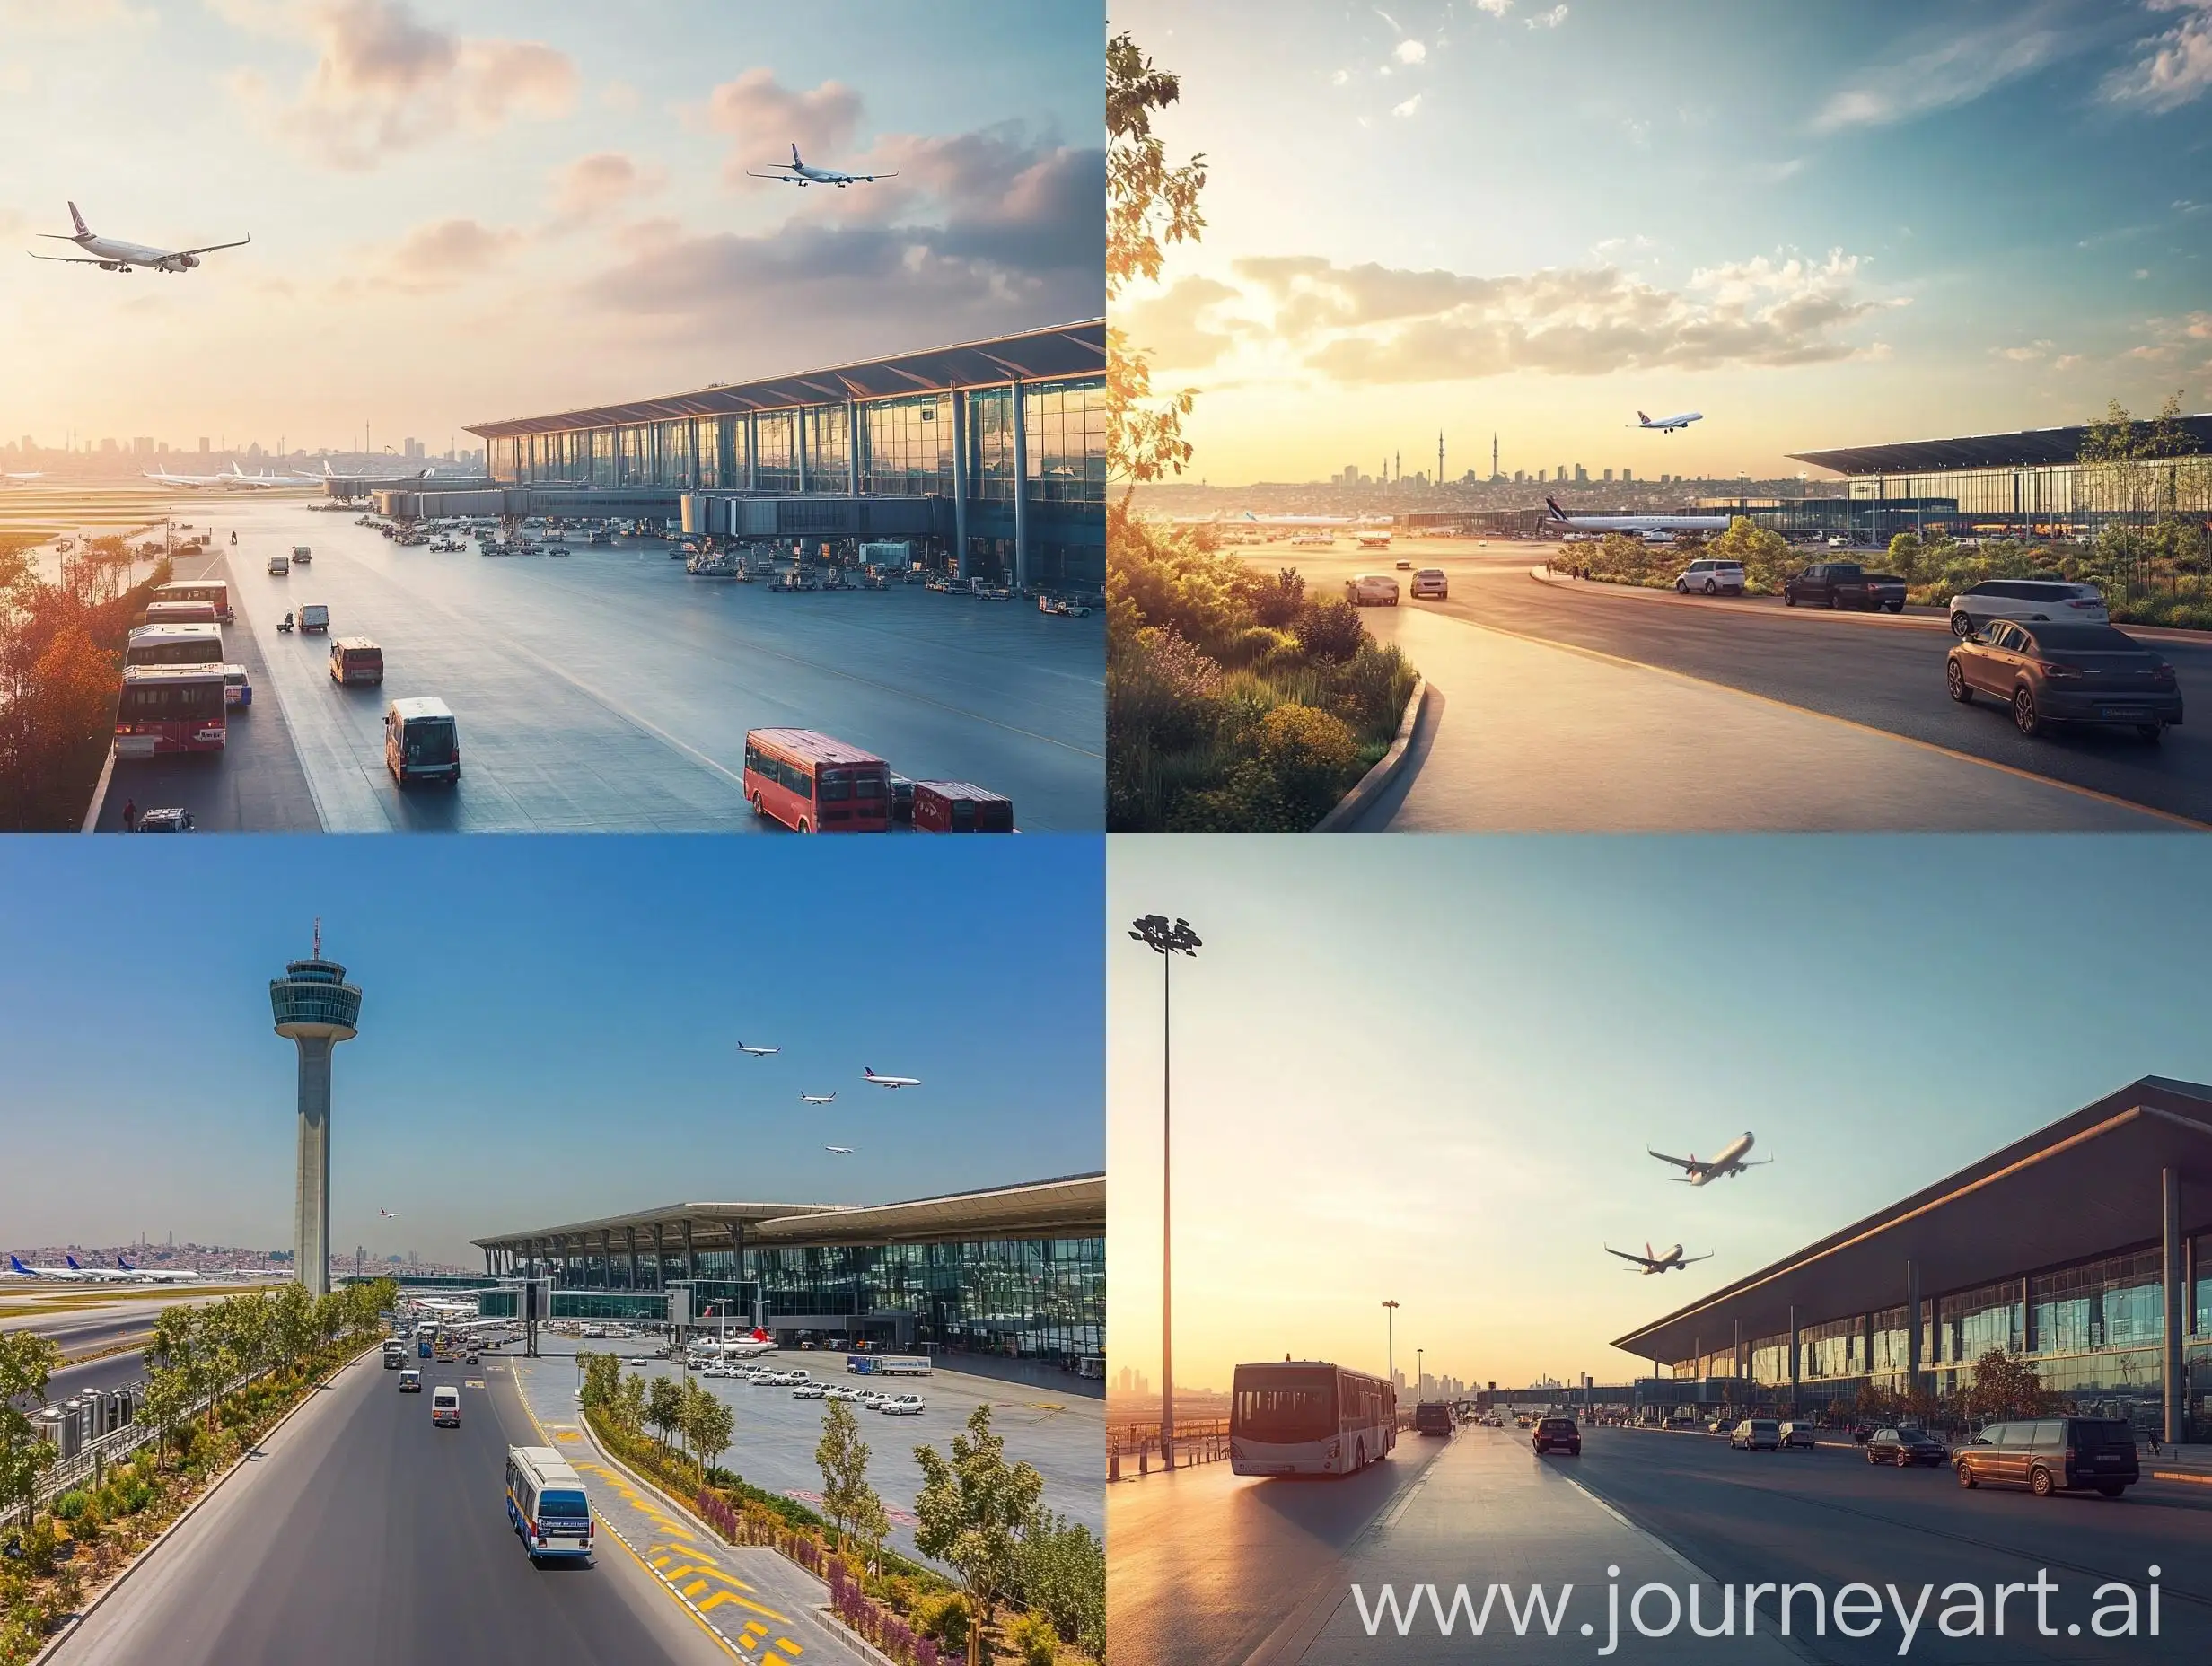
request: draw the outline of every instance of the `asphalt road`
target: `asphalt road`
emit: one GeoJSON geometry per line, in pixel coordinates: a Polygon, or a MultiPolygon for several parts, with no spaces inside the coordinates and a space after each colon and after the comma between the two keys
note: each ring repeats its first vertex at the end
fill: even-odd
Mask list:
{"type": "MultiPolygon", "coordinates": [[[[1097,831],[1103,823],[1103,618],[1052,618],[1019,605],[934,594],[918,586],[799,596],[688,575],[659,540],[575,547],[569,558],[492,558],[400,547],[347,517],[286,498],[206,505],[228,560],[240,624],[225,629],[227,651],[256,671],[256,706],[234,724],[230,753],[146,777],[157,800],[193,808],[203,827],[271,831],[306,823],[331,830],[750,831],[761,829],[742,795],[742,736],[750,726],[817,727],[876,752],[909,778],[967,779],[1011,796],[1024,831],[1097,831]],[[443,697],[460,722],[463,775],[458,788],[397,789],[382,765],[382,715],[387,698],[414,694],[443,697]],[[328,639],[277,631],[280,617],[314,601],[329,608],[332,634],[372,636],[385,652],[385,685],[341,688],[328,678],[328,639]],[[314,548],[314,561],[281,579],[266,574],[266,557],[297,543],[314,548]]],[[[151,802],[118,767],[117,787],[151,802]]]]}
{"type": "MultiPolygon", "coordinates": [[[[1740,691],[2192,820],[2212,824],[2212,644],[2163,633],[2154,645],[2176,666],[2191,721],[2153,747],[2127,732],[2059,729],[2032,740],[2021,736],[1994,704],[1957,706],[1944,691],[1944,661],[1951,640],[1940,618],[1830,614],[1761,601],[1715,603],[1663,593],[1655,598],[1540,584],[1528,574],[1556,545],[1409,540],[1391,556],[1269,548],[1246,552],[1255,566],[1297,566],[1325,593],[1355,572],[1391,567],[1398,558],[1444,568],[1452,582],[1450,599],[1405,606],[1549,644],[1576,647],[1740,691]]],[[[1824,741],[1786,737],[1786,750],[1770,746],[1766,767],[1776,779],[1818,769],[1824,741]]],[[[1559,713],[1487,709],[1483,719],[1507,721],[1539,736],[1559,726],[1559,713]]],[[[1958,808],[1930,803],[1927,826],[1956,826],[1958,808]]]]}
{"type": "Polygon", "coordinates": [[[401,1396],[373,1358],[345,1369],[312,1407],[294,1416],[55,1651],[56,1666],[160,1662],[160,1666],[391,1666],[391,1662],[727,1662],[727,1653],[619,1544],[609,1542],[590,1565],[531,1565],[507,1523],[502,1480],[506,1444],[536,1442],[503,1370],[452,1366],[426,1372],[426,1392],[401,1396]],[[428,1386],[469,1377],[490,1386],[462,1390],[462,1425],[456,1431],[430,1425],[428,1386]]]}

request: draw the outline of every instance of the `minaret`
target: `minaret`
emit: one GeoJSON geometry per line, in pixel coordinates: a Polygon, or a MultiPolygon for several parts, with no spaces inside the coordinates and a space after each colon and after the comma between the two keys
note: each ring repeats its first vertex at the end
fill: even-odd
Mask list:
{"type": "Polygon", "coordinates": [[[1493,464],[1492,478],[1494,481],[1499,478],[1498,460],[1498,435],[1494,430],[1493,442],[1493,464]]]}
{"type": "Polygon", "coordinates": [[[311,959],[289,963],[285,978],[270,981],[270,994],[276,1033],[294,1040],[298,1057],[297,1158],[294,1243],[295,1277],[310,1297],[326,1294],[329,1288],[329,1127],[331,1102],[331,1055],[335,1045],[356,1036],[363,991],[345,982],[345,967],[320,958],[320,919],[316,919],[311,959]]]}

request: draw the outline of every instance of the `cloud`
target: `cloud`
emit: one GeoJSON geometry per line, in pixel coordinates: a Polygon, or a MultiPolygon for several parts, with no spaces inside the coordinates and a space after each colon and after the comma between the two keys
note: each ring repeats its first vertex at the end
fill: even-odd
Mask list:
{"type": "Polygon", "coordinates": [[[1158,366],[1193,369],[1215,364],[1235,343],[1237,330],[1255,329],[1250,319],[1207,318],[1224,303],[1242,300],[1242,290],[1206,276],[1185,276],[1159,295],[1115,308],[1114,321],[1135,347],[1149,352],[1158,366]]]}
{"type": "MultiPolygon", "coordinates": [[[[414,147],[459,124],[481,132],[518,116],[549,117],[564,113],[574,101],[578,73],[568,57],[540,42],[463,37],[418,20],[404,0],[325,0],[294,13],[250,9],[252,16],[274,25],[289,17],[319,45],[319,57],[294,101],[276,114],[276,127],[324,164],[347,171],[373,169],[391,154],[414,147]]],[[[242,68],[229,78],[233,91],[249,102],[265,102],[268,90],[258,72],[242,68]]]]}
{"type": "Polygon", "coordinates": [[[160,21],[154,11],[132,6],[124,0],[0,0],[0,31],[11,35],[89,35],[120,28],[142,29],[156,26],[160,21]]]}
{"type": "Polygon", "coordinates": [[[1422,101],[1422,95],[1417,93],[1410,98],[1392,107],[1391,115],[1400,118],[1410,118],[1418,112],[1422,101]]]}
{"type": "Polygon", "coordinates": [[[2052,362],[2052,368],[2057,371],[2067,371],[2085,362],[2085,355],[2061,355],[2052,362]]]}
{"type": "Polygon", "coordinates": [[[1968,32],[1894,63],[1879,66],[1830,96],[1811,124],[1814,132],[1830,133],[1855,127],[1889,125],[1972,101],[1998,86],[2032,73],[2076,47],[2077,39],[2043,23],[2041,9],[1997,26],[1968,32]]]}
{"type": "Polygon", "coordinates": [[[1524,26],[1532,30],[1540,29],[1555,29],[1562,25],[1568,16],[1568,6],[1562,4],[1555,5],[1546,12],[1534,13],[1523,20],[1524,26]]]}
{"type": "Polygon", "coordinates": [[[2152,339],[2128,351],[2123,356],[2165,365],[2183,360],[2202,361],[2199,368],[2212,369],[2212,311],[2195,311],[2176,318],[2158,317],[2146,320],[2143,329],[2152,339]]]}
{"type": "Polygon", "coordinates": [[[553,174],[555,218],[549,229],[557,232],[569,231],[631,200],[657,191],[666,181],[665,171],[654,166],[642,166],[620,152],[602,152],[581,157],[553,174]]]}
{"type": "Polygon", "coordinates": [[[413,294],[446,290],[499,264],[526,240],[526,233],[513,228],[488,227],[473,218],[453,217],[417,226],[408,232],[388,256],[379,285],[413,294]]]}
{"type": "Polygon", "coordinates": [[[1334,72],[1330,78],[1330,85],[1340,86],[1347,84],[1349,80],[1349,71],[1340,68],[1334,72]]]}
{"type": "Polygon", "coordinates": [[[1697,270],[1680,291],[1663,288],[1608,264],[1492,277],[1368,266],[1341,267],[1317,256],[1240,259],[1233,269],[1273,311],[1272,332],[1308,365],[1346,383],[1376,384],[1433,381],[1529,371],[1567,375],[1602,374],[1626,369],[1702,370],[1731,364],[1777,366],[1839,361],[1854,355],[1845,328],[1895,303],[1860,295],[1862,259],[1838,250],[1819,259],[1761,256],[1697,270]]]}
{"type": "Polygon", "coordinates": [[[1478,9],[1496,18],[1504,18],[1512,9],[1514,0],[1475,0],[1478,9]]]}
{"type": "Polygon", "coordinates": [[[1409,65],[1418,64],[1425,60],[1426,54],[1426,46],[1418,39],[1408,39],[1400,41],[1395,49],[1395,57],[1402,63],[1409,65]]]}
{"type": "Polygon", "coordinates": [[[2146,0],[2150,10],[2183,13],[2179,25],[2155,37],[2147,51],[2130,66],[2112,72],[2102,83],[2102,93],[2111,102],[2135,105],[2155,113],[2165,113],[2193,101],[2212,86],[2212,0],[2146,0]]]}
{"type": "Polygon", "coordinates": [[[2039,361],[2048,355],[2053,345],[2050,339],[2039,339],[2028,345],[1990,349],[1994,355],[2016,363],[2028,363],[2039,361]]]}
{"type": "Polygon", "coordinates": [[[858,92],[833,80],[802,92],[783,87],[771,69],[758,66],[713,88],[703,116],[707,127],[733,141],[724,166],[724,181],[742,187],[749,185],[748,170],[764,170],[782,159],[794,144],[803,152],[812,148],[821,161],[835,161],[829,153],[848,142],[855,131],[863,108],[858,92]]]}

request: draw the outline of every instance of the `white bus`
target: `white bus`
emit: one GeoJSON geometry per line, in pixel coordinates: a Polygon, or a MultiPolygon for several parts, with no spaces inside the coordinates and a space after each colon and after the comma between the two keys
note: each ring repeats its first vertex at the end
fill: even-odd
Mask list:
{"type": "Polygon", "coordinates": [[[594,1526],[582,1477],[552,1447],[509,1447],[506,1466],[506,1499],[511,1522],[533,1562],[544,1556],[588,1556],[592,1554],[594,1526]]]}
{"type": "Polygon", "coordinates": [[[125,667],[160,665],[222,665],[225,661],[220,627],[211,623],[199,624],[151,625],[136,627],[127,634],[125,667]]]}
{"type": "Polygon", "coordinates": [[[1394,1448],[1396,1434],[1395,1390],[1386,1380],[1325,1363],[1286,1361],[1239,1365],[1235,1368],[1230,1425],[1232,1470],[1239,1476],[1349,1475],[1381,1459],[1394,1448]]]}

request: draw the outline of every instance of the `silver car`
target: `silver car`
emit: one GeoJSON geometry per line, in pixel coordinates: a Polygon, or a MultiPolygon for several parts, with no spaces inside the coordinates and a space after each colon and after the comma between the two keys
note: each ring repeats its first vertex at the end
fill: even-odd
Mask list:
{"type": "Polygon", "coordinates": [[[2104,600],[2095,585],[2067,581],[1992,579],[1979,583],[1950,598],[1949,626],[1954,636],[1965,639],[1982,625],[1997,619],[2106,625],[2111,621],[2104,600]]]}

